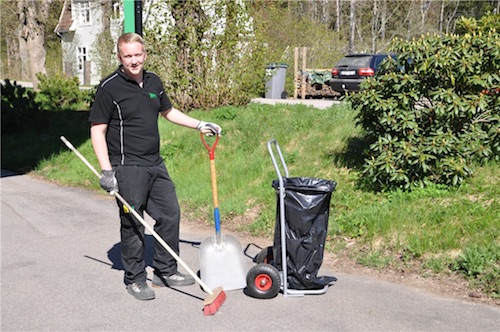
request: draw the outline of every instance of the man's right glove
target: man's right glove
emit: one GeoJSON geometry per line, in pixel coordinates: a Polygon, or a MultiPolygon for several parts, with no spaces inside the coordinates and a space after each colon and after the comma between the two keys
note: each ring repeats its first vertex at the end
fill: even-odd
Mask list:
{"type": "Polygon", "coordinates": [[[112,170],[102,170],[102,175],[100,181],[100,186],[105,190],[111,195],[113,195],[118,192],[118,185],[117,180],[115,176],[115,172],[112,170]]]}
{"type": "Polygon", "coordinates": [[[216,135],[220,136],[222,132],[222,130],[220,126],[214,123],[209,123],[202,121],[200,121],[196,129],[203,133],[207,136],[212,136],[216,135]]]}

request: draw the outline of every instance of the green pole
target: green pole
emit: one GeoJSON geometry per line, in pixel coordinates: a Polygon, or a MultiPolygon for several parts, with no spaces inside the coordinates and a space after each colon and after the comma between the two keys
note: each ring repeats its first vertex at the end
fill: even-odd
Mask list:
{"type": "Polygon", "coordinates": [[[135,1],[133,0],[124,0],[124,33],[128,33],[135,32],[135,1]]]}

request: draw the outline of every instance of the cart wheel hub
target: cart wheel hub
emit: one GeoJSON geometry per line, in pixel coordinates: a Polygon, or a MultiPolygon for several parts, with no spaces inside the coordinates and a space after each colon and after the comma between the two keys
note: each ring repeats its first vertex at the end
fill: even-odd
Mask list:
{"type": "Polygon", "coordinates": [[[273,282],[269,275],[263,274],[259,274],[255,279],[255,284],[258,289],[265,291],[269,290],[272,286],[273,282]]]}

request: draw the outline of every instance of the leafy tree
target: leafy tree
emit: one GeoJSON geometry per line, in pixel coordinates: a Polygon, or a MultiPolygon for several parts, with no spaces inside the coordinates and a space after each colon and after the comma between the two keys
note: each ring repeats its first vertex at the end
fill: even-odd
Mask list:
{"type": "Polygon", "coordinates": [[[392,49],[398,53],[398,61],[387,61],[381,75],[365,81],[362,92],[348,97],[354,108],[359,111],[357,118],[371,140],[364,167],[364,179],[369,181],[376,189],[410,188],[416,186],[423,186],[430,182],[458,186],[468,177],[473,175],[473,163],[500,159],[500,35],[495,28],[473,29],[469,27],[493,21],[489,16],[482,21],[464,20],[460,23],[464,30],[463,35],[427,35],[409,42],[397,39],[393,42],[392,49]]]}
{"type": "Polygon", "coordinates": [[[202,4],[197,0],[173,1],[166,3],[158,3],[157,6],[167,6],[167,8],[155,8],[154,12],[170,12],[172,16],[165,16],[155,19],[156,24],[152,27],[144,27],[145,37],[148,44],[148,68],[158,73],[164,80],[166,88],[175,105],[185,111],[196,108],[205,109],[227,105],[240,105],[248,103],[250,96],[257,94],[263,87],[264,66],[262,56],[262,43],[257,35],[250,29],[251,23],[243,3],[239,1],[224,0],[214,1],[202,4]]]}

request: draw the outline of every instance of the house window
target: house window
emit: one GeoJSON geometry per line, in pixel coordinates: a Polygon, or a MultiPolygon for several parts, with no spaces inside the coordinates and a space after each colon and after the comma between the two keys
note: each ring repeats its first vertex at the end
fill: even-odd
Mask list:
{"type": "Polygon", "coordinates": [[[77,8],[78,22],[82,25],[86,24],[90,24],[90,2],[88,1],[77,2],[77,8]]]}
{"type": "Polygon", "coordinates": [[[79,71],[83,71],[84,69],[84,62],[88,60],[87,55],[87,47],[85,46],[78,46],[77,49],[77,57],[78,69],[79,71]]]}

